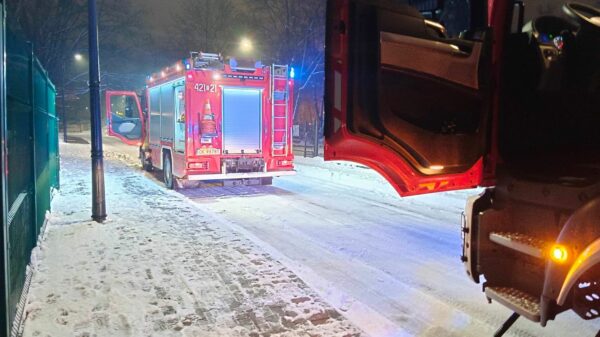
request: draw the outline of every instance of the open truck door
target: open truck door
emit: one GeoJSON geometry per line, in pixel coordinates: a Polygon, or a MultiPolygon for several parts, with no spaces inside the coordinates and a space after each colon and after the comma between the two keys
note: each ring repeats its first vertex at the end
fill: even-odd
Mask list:
{"type": "Polygon", "coordinates": [[[116,137],[128,145],[140,145],[144,137],[145,123],[143,114],[138,96],[135,92],[121,91],[106,91],[106,105],[105,105],[108,127],[108,135],[116,137]]]}
{"type": "Polygon", "coordinates": [[[326,113],[325,136],[325,159],[354,161],[371,167],[384,176],[402,196],[474,187],[481,184],[484,172],[484,157],[488,151],[491,120],[489,78],[490,74],[491,40],[487,24],[486,1],[416,1],[408,1],[409,5],[398,5],[388,1],[358,0],[329,0],[327,10],[326,66],[325,101],[326,113]],[[463,8],[457,8],[459,3],[467,5],[463,8]]]}

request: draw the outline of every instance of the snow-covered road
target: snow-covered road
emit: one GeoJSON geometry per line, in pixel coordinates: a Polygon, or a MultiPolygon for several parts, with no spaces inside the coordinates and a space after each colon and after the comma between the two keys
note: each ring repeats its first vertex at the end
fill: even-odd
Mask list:
{"type": "MultiPolygon", "coordinates": [[[[488,306],[480,286],[469,281],[459,259],[460,247],[459,219],[467,196],[480,191],[474,190],[400,199],[386,181],[372,170],[349,163],[326,163],[319,159],[296,158],[297,176],[274,179],[273,186],[226,187],[179,190],[222,225],[233,228],[261,246],[290,269],[356,325],[372,336],[453,336],[490,336],[511,313],[496,303],[488,306]]],[[[600,321],[582,321],[574,313],[565,313],[543,328],[524,319],[518,321],[506,336],[566,336],[591,337],[600,329],[600,321]]],[[[121,146],[113,138],[105,138],[108,156],[120,157],[119,153],[128,153],[130,160],[135,161],[135,148],[121,146]]],[[[159,175],[144,174],[160,185],[159,175]]]]}
{"type": "MultiPolygon", "coordinates": [[[[511,313],[498,304],[488,305],[480,287],[469,280],[459,259],[460,249],[459,219],[468,195],[480,192],[475,190],[401,199],[380,175],[363,167],[347,163],[325,163],[320,159],[297,158],[297,176],[276,178],[273,186],[193,189],[178,191],[201,205],[203,209],[212,211],[248,232],[258,241],[279,253],[282,261],[355,323],[373,336],[403,335],[441,337],[446,336],[490,336],[511,313]]],[[[585,322],[571,313],[560,316],[545,329],[523,319],[513,327],[509,336],[594,336],[600,327],[597,322],[585,322]]]]}

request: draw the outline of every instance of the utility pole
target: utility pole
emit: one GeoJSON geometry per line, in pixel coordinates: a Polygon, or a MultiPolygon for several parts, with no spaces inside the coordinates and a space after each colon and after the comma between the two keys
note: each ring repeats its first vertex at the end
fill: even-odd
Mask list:
{"type": "Polygon", "coordinates": [[[91,148],[92,170],[92,218],[97,222],[103,222],[106,218],[105,190],[103,161],[102,132],[100,105],[100,75],[98,37],[98,28],[97,19],[96,0],[88,0],[89,42],[89,79],[90,101],[91,127],[91,148]]]}
{"type": "Polygon", "coordinates": [[[67,119],[66,115],[65,96],[65,79],[66,67],[64,58],[62,63],[61,88],[61,96],[62,118],[63,136],[63,140],[66,144],[68,142],[67,129],[67,119]]]}

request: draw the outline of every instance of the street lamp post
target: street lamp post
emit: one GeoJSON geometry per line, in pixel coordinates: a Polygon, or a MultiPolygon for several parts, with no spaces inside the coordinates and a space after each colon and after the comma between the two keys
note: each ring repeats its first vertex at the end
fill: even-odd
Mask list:
{"type": "Polygon", "coordinates": [[[106,219],[105,190],[103,160],[102,137],[100,102],[100,74],[98,44],[98,28],[97,21],[96,0],[88,0],[89,40],[89,82],[90,96],[91,142],[92,176],[92,218],[97,222],[102,222],[106,219]]]}
{"type": "Polygon", "coordinates": [[[66,115],[65,96],[65,85],[66,65],[66,61],[63,60],[62,64],[61,87],[62,85],[61,96],[62,118],[63,136],[63,140],[66,144],[68,142],[67,129],[67,119],[66,115]]]}
{"type": "MultiPolygon", "coordinates": [[[[65,81],[66,73],[66,61],[63,60],[62,64],[61,85],[62,90],[61,91],[61,96],[62,118],[63,140],[66,144],[68,141],[68,131],[67,133],[68,126],[66,109],[65,100],[65,94],[67,82],[65,81]]],[[[77,52],[74,56],[75,61],[79,62],[83,61],[83,55],[77,52]]]]}

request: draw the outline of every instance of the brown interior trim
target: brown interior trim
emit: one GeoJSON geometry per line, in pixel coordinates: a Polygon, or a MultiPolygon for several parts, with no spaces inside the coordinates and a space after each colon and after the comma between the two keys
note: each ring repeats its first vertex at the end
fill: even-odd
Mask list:
{"type": "Polygon", "coordinates": [[[474,89],[479,89],[478,70],[482,47],[482,42],[474,42],[471,53],[462,52],[458,46],[448,43],[385,32],[380,32],[380,64],[425,74],[439,78],[474,89]]]}

